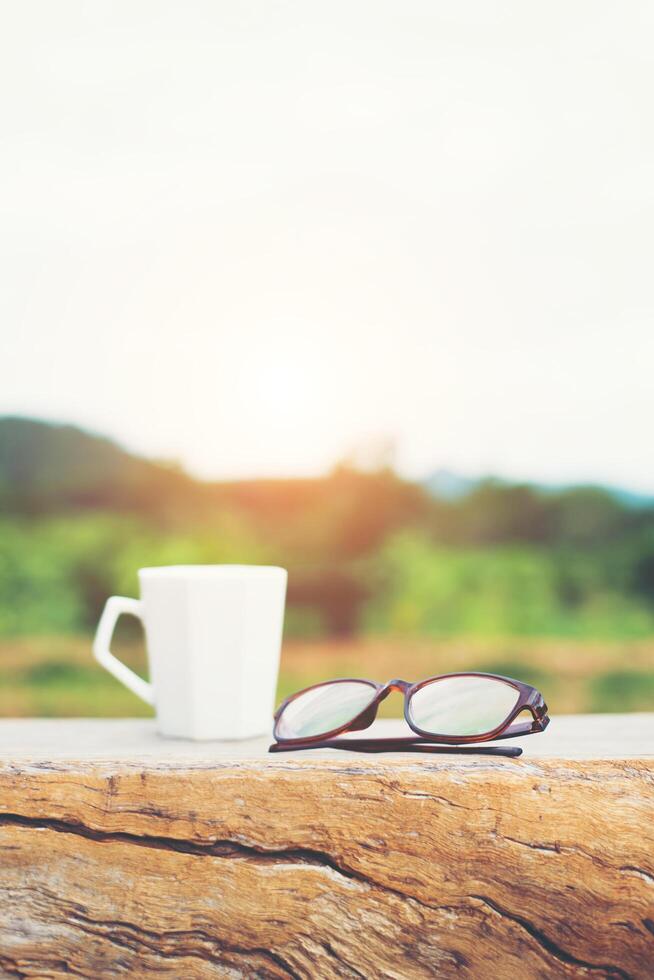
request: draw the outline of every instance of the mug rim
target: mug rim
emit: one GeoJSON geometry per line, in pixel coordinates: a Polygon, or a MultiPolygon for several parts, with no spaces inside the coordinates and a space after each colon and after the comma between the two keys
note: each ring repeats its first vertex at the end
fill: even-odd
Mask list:
{"type": "Polygon", "coordinates": [[[169,578],[185,579],[192,578],[242,578],[279,576],[280,574],[287,577],[287,570],[280,566],[271,565],[245,564],[229,563],[231,564],[197,564],[157,566],[146,566],[138,570],[139,579],[144,578],[158,579],[169,578]]]}

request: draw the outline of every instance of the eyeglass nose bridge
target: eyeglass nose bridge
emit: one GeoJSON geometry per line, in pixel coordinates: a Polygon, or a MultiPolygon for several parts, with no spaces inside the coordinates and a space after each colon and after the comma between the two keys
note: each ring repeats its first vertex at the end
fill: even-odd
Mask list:
{"type": "Polygon", "coordinates": [[[378,691],[372,703],[358,718],[355,723],[348,726],[348,731],[359,731],[367,728],[376,720],[378,709],[382,701],[386,699],[391,692],[396,691],[405,695],[408,690],[413,686],[410,683],[401,679],[394,679],[379,687],[378,691]]]}
{"type": "Polygon", "coordinates": [[[384,698],[394,691],[404,694],[408,691],[411,686],[411,683],[397,678],[386,682],[380,692],[380,696],[384,698]]]}

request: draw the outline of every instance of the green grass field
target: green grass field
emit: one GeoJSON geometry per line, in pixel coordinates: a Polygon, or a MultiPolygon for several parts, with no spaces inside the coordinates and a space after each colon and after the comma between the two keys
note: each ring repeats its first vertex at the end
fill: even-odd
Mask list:
{"type": "MultiPolygon", "coordinates": [[[[515,676],[541,688],[553,713],[645,711],[654,709],[654,640],[605,643],[556,640],[511,639],[487,641],[459,639],[438,640],[366,639],[337,642],[325,640],[289,641],[284,644],[278,698],[317,681],[340,676],[358,676],[384,680],[397,676],[413,680],[444,672],[468,669],[478,669],[515,676]]],[[[143,716],[151,713],[147,707],[98,666],[92,657],[90,638],[78,636],[57,636],[0,640],[0,717],[56,716],[143,716]]],[[[142,645],[124,640],[115,652],[138,671],[145,672],[145,660],[142,645]]],[[[401,698],[392,696],[383,706],[383,715],[394,716],[401,714],[401,698]]]]}

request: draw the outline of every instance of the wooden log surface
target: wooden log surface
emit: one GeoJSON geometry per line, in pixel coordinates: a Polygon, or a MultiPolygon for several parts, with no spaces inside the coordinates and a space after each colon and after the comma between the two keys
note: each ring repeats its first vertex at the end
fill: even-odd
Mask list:
{"type": "MultiPolygon", "coordinates": [[[[521,740],[526,754],[519,760],[485,757],[391,755],[373,756],[327,751],[267,756],[265,740],[236,743],[187,743],[159,740],[150,721],[0,721],[0,977],[250,977],[367,978],[478,977],[482,978],[579,977],[654,977],[654,715],[555,717],[546,733],[521,740]]],[[[401,722],[377,722],[377,734],[398,734],[401,722]]]]}

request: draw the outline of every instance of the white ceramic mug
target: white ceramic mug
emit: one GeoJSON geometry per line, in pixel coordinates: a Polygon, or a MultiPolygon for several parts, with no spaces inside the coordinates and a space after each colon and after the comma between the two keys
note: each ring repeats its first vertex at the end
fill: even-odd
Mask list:
{"type": "Polygon", "coordinates": [[[200,565],[145,568],[139,570],[141,600],[116,596],[108,598],[97,629],[93,647],[94,656],[116,678],[155,709],[161,735],[197,739],[238,739],[261,735],[271,730],[279,665],[287,576],[286,569],[272,566],[200,565]],[[151,682],[143,680],[111,653],[110,644],[117,619],[124,613],[136,616],[144,624],[151,682]]]}

